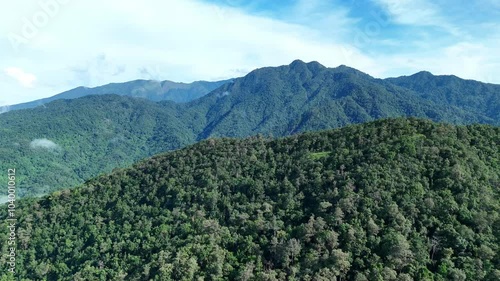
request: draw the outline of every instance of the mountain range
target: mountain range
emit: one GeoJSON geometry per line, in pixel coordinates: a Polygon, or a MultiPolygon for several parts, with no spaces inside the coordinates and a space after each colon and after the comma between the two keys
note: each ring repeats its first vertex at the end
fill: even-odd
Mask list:
{"type": "MultiPolygon", "coordinates": [[[[46,194],[55,190],[75,186],[96,175],[109,172],[115,168],[127,166],[138,160],[164,151],[177,149],[204,139],[216,137],[244,137],[261,134],[265,136],[282,137],[302,132],[336,128],[380,119],[409,116],[456,124],[468,124],[477,123],[499,125],[500,86],[461,79],[454,76],[435,76],[424,71],[408,77],[377,79],[355,69],[344,66],[328,68],[316,62],[307,63],[297,60],[289,65],[257,69],[244,77],[221,82],[215,90],[192,101],[181,103],[170,101],[152,101],[154,94],[147,99],[139,99],[127,96],[138,88],[130,87],[119,95],[91,95],[75,99],[60,99],[32,109],[13,111],[0,115],[0,151],[6,161],[0,162],[0,168],[17,167],[20,171],[20,196],[46,194]]],[[[160,83],[151,88],[160,90],[160,83]]],[[[82,89],[76,92],[84,94],[86,90],[82,89]]]]}
{"type": "Polygon", "coordinates": [[[3,112],[22,109],[33,108],[38,106],[42,106],[50,102],[62,99],[73,99],[91,95],[117,94],[117,95],[148,99],[152,101],[157,101],[168,100],[181,103],[191,101],[209,93],[223,84],[229,82],[230,80],[212,82],[202,81],[198,81],[191,83],[179,83],[170,81],[140,80],[137,80],[124,83],[113,83],[102,86],[92,88],[84,87],[79,87],[56,95],[51,97],[37,100],[25,103],[17,104],[4,107],[3,112]]]}

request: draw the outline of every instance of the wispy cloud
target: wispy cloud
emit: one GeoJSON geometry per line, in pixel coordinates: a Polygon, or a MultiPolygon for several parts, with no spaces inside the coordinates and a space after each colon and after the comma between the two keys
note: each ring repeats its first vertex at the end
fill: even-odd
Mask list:
{"type": "Polygon", "coordinates": [[[495,43],[484,44],[480,43],[476,43],[460,42],[441,49],[433,50],[427,53],[411,52],[405,54],[385,55],[378,59],[383,60],[388,64],[398,66],[398,69],[388,69],[386,75],[389,76],[398,76],[403,74],[407,75],[412,74],[423,69],[427,70],[437,75],[455,75],[467,79],[472,79],[490,83],[498,83],[498,66],[500,63],[500,56],[495,45],[500,44],[500,40],[495,43]]]}
{"type": "MultiPolygon", "coordinates": [[[[27,67],[44,71],[38,78],[39,83],[36,95],[49,96],[76,86],[95,86],[112,82],[118,82],[152,77],[145,69],[160,69],[164,72],[156,78],[187,82],[201,79],[205,80],[224,79],[242,75],[241,69],[250,70],[260,67],[287,64],[298,58],[308,61],[317,60],[327,65],[347,64],[370,72],[375,64],[370,58],[354,50],[348,58],[341,50],[353,48],[332,37],[322,37],[316,29],[301,24],[259,15],[253,15],[235,7],[221,6],[193,0],[141,1],[89,1],[73,1],[69,4],[61,7],[56,16],[50,19],[50,27],[38,29],[37,36],[21,47],[18,53],[4,45],[2,53],[13,54],[0,64],[14,64],[21,59],[27,67]]],[[[0,13],[1,17],[10,6],[20,6],[15,2],[10,2],[0,13]]],[[[13,25],[12,30],[19,30],[18,26],[13,25]]],[[[12,102],[20,102],[13,97],[12,102]]],[[[17,90],[11,84],[10,89],[17,90]]]]}
{"type": "Polygon", "coordinates": [[[404,24],[421,25],[431,25],[436,23],[436,21],[440,21],[437,10],[438,10],[437,6],[436,6],[430,2],[423,0],[374,0],[386,9],[393,17],[396,22],[404,24]]]}
{"type": "Polygon", "coordinates": [[[493,5],[499,5],[495,0],[482,0],[467,2],[457,6],[454,2],[449,1],[409,0],[372,0],[384,9],[394,23],[411,28],[413,35],[413,42],[411,36],[401,43],[402,47],[400,52],[388,54],[380,54],[379,59],[383,60],[390,65],[398,65],[396,69],[386,69],[386,75],[394,76],[401,75],[402,70],[408,74],[425,69],[437,74],[453,74],[466,79],[473,79],[491,83],[499,83],[500,50],[498,48],[500,41],[498,34],[490,31],[497,30],[500,25],[498,19],[488,14],[477,17],[470,13],[470,10],[478,10],[485,11],[494,10],[493,5]],[[414,49],[404,48],[405,45],[413,45],[414,49]],[[439,32],[435,29],[445,31],[445,33],[439,32]]]}
{"type": "Polygon", "coordinates": [[[426,0],[373,0],[384,8],[391,17],[392,20],[399,24],[418,26],[431,26],[443,29],[454,35],[460,35],[461,33],[460,29],[446,20],[442,15],[440,7],[434,2],[426,0]]]}
{"type": "Polygon", "coordinates": [[[41,139],[34,139],[34,140],[30,142],[30,148],[34,149],[38,149],[55,150],[59,149],[61,147],[54,142],[45,138],[41,139]]]}
{"type": "Polygon", "coordinates": [[[6,102],[2,101],[0,101],[0,114],[8,112],[10,110],[10,106],[8,106],[6,102]]]}
{"type": "Polygon", "coordinates": [[[4,69],[4,73],[10,77],[15,79],[18,83],[24,87],[28,87],[29,88],[33,87],[33,83],[37,80],[37,77],[33,74],[26,72],[20,68],[16,67],[8,67],[4,69]]]}
{"type": "Polygon", "coordinates": [[[25,27],[24,17],[34,25],[33,15],[46,11],[37,2],[6,1],[0,11],[0,55],[0,70],[16,67],[0,77],[0,87],[4,93],[17,93],[4,98],[11,104],[49,96],[79,86],[96,86],[108,83],[142,79],[172,80],[186,82],[197,80],[216,80],[241,76],[258,67],[287,64],[296,59],[308,61],[316,60],[328,66],[349,65],[377,77],[401,75],[426,69],[436,73],[456,74],[464,78],[482,79],[500,83],[500,68],[497,31],[500,21],[493,16],[497,2],[493,0],[463,1],[464,7],[448,0],[431,1],[427,0],[298,0],[294,1],[190,0],[140,1],[122,0],[65,1],[49,16],[47,25],[36,24],[36,35],[16,49],[11,46],[8,35],[12,33],[21,34],[25,27]],[[484,13],[479,17],[469,16],[476,6],[484,13]]]}

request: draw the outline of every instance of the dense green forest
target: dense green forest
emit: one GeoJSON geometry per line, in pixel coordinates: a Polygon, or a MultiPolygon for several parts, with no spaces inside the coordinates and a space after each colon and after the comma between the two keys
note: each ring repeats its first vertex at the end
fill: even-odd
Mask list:
{"type": "Polygon", "coordinates": [[[404,76],[396,78],[390,78],[385,80],[396,85],[410,89],[418,93],[423,97],[436,103],[445,104],[456,106],[468,111],[483,114],[495,120],[500,120],[500,100],[498,96],[500,92],[500,85],[486,83],[470,80],[464,80],[452,75],[440,76],[435,76],[428,72],[423,71],[410,76],[404,76]]]}
{"type": "MultiPolygon", "coordinates": [[[[20,196],[44,194],[59,188],[68,187],[83,183],[84,179],[88,179],[104,172],[109,172],[115,167],[127,165],[146,157],[162,151],[171,150],[193,143],[195,139],[168,107],[175,107],[172,103],[161,105],[147,100],[111,95],[95,96],[72,100],[60,100],[32,110],[23,110],[6,113],[0,117],[0,152],[2,156],[1,169],[16,168],[19,176],[19,186],[18,191],[20,196]]],[[[2,183],[6,182],[6,178],[2,178],[2,183]]]]}
{"type": "MultiPolygon", "coordinates": [[[[97,177],[74,189],[59,191],[38,199],[24,199],[18,202],[17,280],[357,280],[483,280],[500,281],[500,151],[500,128],[486,125],[453,126],[411,118],[382,120],[328,131],[300,134],[276,140],[260,136],[247,139],[209,139],[183,149],[146,159],[127,169],[117,169],[111,174],[97,177]]],[[[2,254],[0,260],[1,273],[6,272],[6,257],[2,254]]],[[[7,228],[0,228],[0,240],[7,241],[7,228]]],[[[6,219],[6,212],[0,212],[0,220],[6,219]]],[[[6,274],[0,280],[15,280],[6,274]]],[[[2,253],[7,252],[7,245],[2,244],[2,253]]]]}
{"type": "MultiPolygon", "coordinates": [[[[500,86],[464,80],[453,77],[425,75],[425,80],[420,74],[412,77],[402,77],[397,81],[377,79],[349,67],[327,68],[316,62],[307,63],[296,61],[289,65],[257,69],[244,77],[229,81],[207,95],[188,103],[174,103],[170,101],[153,102],[148,100],[115,95],[89,96],[73,100],[59,100],[34,109],[13,111],[0,115],[0,170],[16,167],[20,173],[19,196],[38,195],[80,184],[86,180],[102,173],[111,172],[113,168],[127,166],[140,159],[168,150],[177,149],[210,137],[246,137],[258,134],[277,137],[287,136],[302,132],[328,129],[390,117],[412,116],[456,124],[482,123],[500,125],[499,107],[500,97],[500,86]],[[414,85],[425,85],[419,88],[414,85]]],[[[122,85],[125,94],[131,90],[122,85]]],[[[0,184],[7,184],[2,177],[0,184]]]]}

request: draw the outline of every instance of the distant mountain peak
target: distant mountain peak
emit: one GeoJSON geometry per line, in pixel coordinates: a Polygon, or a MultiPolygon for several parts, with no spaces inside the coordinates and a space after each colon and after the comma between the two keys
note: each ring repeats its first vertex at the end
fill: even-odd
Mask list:
{"type": "Polygon", "coordinates": [[[116,94],[124,96],[128,96],[148,99],[152,101],[158,101],[169,100],[179,103],[191,101],[207,94],[228,82],[229,80],[211,82],[203,81],[197,81],[190,83],[180,83],[167,80],[163,81],[139,79],[121,83],[111,83],[101,86],[91,88],[83,86],[77,87],[54,96],[29,102],[13,105],[0,109],[0,114],[12,110],[32,108],[54,101],[62,99],[73,99],[91,95],[97,95],[116,94]]]}
{"type": "Polygon", "coordinates": [[[308,63],[305,62],[301,60],[297,59],[292,62],[289,66],[290,70],[292,70],[298,72],[304,72],[309,71],[314,74],[316,74],[321,71],[327,69],[325,66],[316,61],[312,61],[308,63]]]}
{"type": "Polygon", "coordinates": [[[357,69],[342,64],[337,67],[332,69],[333,70],[336,72],[340,73],[344,73],[357,76],[358,77],[369,78],[373,78],[373,77],[357,69]]]}
{"type": "Polygon", "coordinates": [[[337,66],[339,67],[333,68],[336,69],[337,71],[348,72],[362,72],[356,69],[343,64],[341,65],[337,66]]]}
{"type": "Polygon", "coordinates": [[[299,65],[302,65],[307,64],[305,62],[299,59],[297,59],[293,61],[290,65],[291,67],[299,65]]]}
{"type": "Polygon", "coordinates": [[[417,77],[432,77],[436,76],[431,73],[432,72],[426,71],[422,71],[418,72],[410,76],[417,77]]]}
{"type": "Polygon", "coordinates": [[[300,65],[311,67],[315,67],[326,68],[325,66],[321,64],[317,61],[312,61],[307,63],[299,59],[295,59],[289,66],[291,67],[302,66],[300,65]]]}
{"type": "Polygon", "coordinates": [[[294,60],[289,66],[291,71],[292,70],[297,71],[299,72],[304,71],[308,69],[307,63],[301,60],[294,60]]]}

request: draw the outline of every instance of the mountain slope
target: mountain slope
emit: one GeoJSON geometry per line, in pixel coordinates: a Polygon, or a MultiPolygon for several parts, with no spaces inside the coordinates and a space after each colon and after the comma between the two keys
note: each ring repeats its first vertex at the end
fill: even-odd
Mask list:
{"type": "Polygon", "coordinates": [[[20,187],[18,191],[20,196],[45,194],[57,188],[74,186],[100,173],[110,172],[113,168],[131,164],[135,161],[162,151],[171,150],[193,143],[196,138],[175,115],[175,104],[167,103],[162,105],[146,100],[112,95],[92,96],[71,100],[59,100],[31,110],[25,110],[6,113],[0,118],[1,128],[0,151],[3,160],[1,164],[2,168],[15,167],[20,173],[20,187]]]}
{"type": "Polygon", "coordinates": [[[43,105],[56,100],[65,99],[73,99],[91,95],[96,95],[115,94],[125,96],[143,98],[153,101],[159,101],[166,100],[178,102],[187,102],[198,98],[208,93],[229,81],[229,80],[213,82],[199,81],[191,83],[178,83],[170,81],[137,80],[123,83],[113,83],[93,88],[80,87],[67,91],[51,97],[30,102],[9,106],[7,110],[14,110],[32,108],[43,105]]]}
{"type": "MultiPolygon", "coordinates": [[[[19,168],[24,174],[19,190],[20,195],[38,195],[51,191],[76,185],[93,176],[130,164],[134,161],[160,152],[179,148],[210,137],[245,137],[259,134],[277,136],[286,136],[300,132],[327,129],[389,117],[412,116],[456,124],[481,123],[499,125],[500,119],[488,114],[486,108],[469,109],[462,105],[471,95],[459,95],[452,104],[436,102],[417,91],[378,79],[346,66],[327,68],[316,62],[306,63],[295,60],[291,65],[258,69],[245,76],[223,85],[210,93],[194,101],[178,104],[168,101],[155,102],[127,97],[99,95],[68,101],[57,101],[35,109],[10,112],[0,115],[0,150],[5,160],[0,162],[0,170],[14,166],[19,168]]],[[[500,100],[500,92],[492,93],[488,104],[493,105],[500,100]]],[[[0,183],[6,183],[6,178],[1,178],[0,183]]],[[[480,96],[477,104],[483,104],[480,96]]]]}
{"type": "MultiPolygon", "coordinates": [[[[304,134],[272,141],[261,138],[245,139],[211,139],[181,150],[157,156],[111,174],[90,180],[83,186],[39,199],[21,200],[17,207],[19,237],[17,257],[18,277],[37,280],[253,280],[497,280],[500,276],[500,243],[499,189],[500,177],[499,128],[481,125],[457,127],[412,119],[397,119],[374,122],[331,131],[304,134]]],[[[5,254],[0,259],[1,272],[6,272],[5,254]]],[[[0,239],[7,240],[7,228],[1,228],[0,239]]],[[[6,213],[1,212],[0,219],[5,219],[6,213]]]]}
{"type": "Polygon", "coordinates": [[[428,72],[423,71],[410,76],[406,76],[386,79],[390,83],[416,91],[424,98],[439,104],[444,104],[458,107],[477,114],[483,114],[488,117],[495,120],[500,119],[500,101],[499,97],[500,89],[500,85],[489,84],[471,80],[464,80],[452,75],[450,76],[435,76],[428,72]]]}
{"type": "MultiPolygon", "coordinates": [[[[196,111],[207,111],[205,127],[197,139],[203,139],[210,136],[228,136],[241,137],[259,133],[283,136],[298,132],[339,127],[354,123],[360,123],[388,117],[411,116],[428,118],[435,121],[444,121],[456,124],[481,123],[500,124],[500,118],[494,119],[476,110],[472,111],[451,104],[435,102],[409,89],[390,84],[348,67],[327,68],[316,62],[306,63],[295,60],[291,65],[258,69],[246,76],[224,85],[208,95],[187,105],[196,111]]],[[[493,98],[500,101],[500,90],[493,98]]]]}

